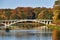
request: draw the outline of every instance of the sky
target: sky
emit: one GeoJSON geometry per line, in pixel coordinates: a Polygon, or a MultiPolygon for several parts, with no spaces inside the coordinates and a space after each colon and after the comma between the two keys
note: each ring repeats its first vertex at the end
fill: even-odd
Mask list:
{"type": "Polygon", "coordinates": [[[55,0],[0,0],[0,9],[3,8],[13,8],[13,9],[17,7],[34,7],[32,8],[39,7],[43,7],[52,8],[54,4],[55,0]]]}

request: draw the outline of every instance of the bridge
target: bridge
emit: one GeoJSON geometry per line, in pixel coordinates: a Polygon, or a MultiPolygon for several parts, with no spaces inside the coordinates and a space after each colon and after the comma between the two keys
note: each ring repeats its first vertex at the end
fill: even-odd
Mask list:
{"type": "Polygon", "coordinates": [[[21,19],[19,20],[0,20],[0,24],[4,24],[6,26],[4,27],[11,26],[13,24],[20,22],[28,21],[32,21],[44,24],[48,25],[46,24],[51,24],[52,22],[52,20],[48,19],[43,20],[45,19],[21,19]]]}

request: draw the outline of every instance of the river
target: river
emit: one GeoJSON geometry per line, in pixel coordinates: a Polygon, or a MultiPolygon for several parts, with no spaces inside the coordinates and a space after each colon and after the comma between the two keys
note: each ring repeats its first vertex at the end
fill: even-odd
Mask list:
{"type": "MultiPolygon", "coordinates": [[[[48,34],[50,33],[46,34],[38,33],[39,34],[31,33],[29,34],[28,32],[27,34],[23,32],[24,33],[18,36],[14,35],[13,36],[9,34],[11,33],[7,33],[7,35],[1,36],[0,35],[0,40],[52,40],[52,34],[48,34]]],[[[14,32],[14,34],[15,34],[15,33],[14,32]]],[[[18,33],[17,32],[17,34],[18,34],[18,33]]]]}
{"type": "Polygon", "coordinates": [[[31,35],[27,36],[19,36],[21,37],[13,36],[0,36],[0,40],[52,40],[52,36],[38,36],[34,35],[31,35]]]}

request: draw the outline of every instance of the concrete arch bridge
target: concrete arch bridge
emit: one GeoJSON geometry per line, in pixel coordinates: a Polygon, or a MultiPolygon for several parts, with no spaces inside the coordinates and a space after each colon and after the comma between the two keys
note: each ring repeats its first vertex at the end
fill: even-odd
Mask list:
{"type": "Polygon", "coordinates": [[[0,20],[0,24],[4,24],[5,26],[6,27],[19,22],[30,21],[31,21],[34,22],[32,21],[44,24],[48,25],[46,24],[51,24],[52,22],[53,21],[49,19],[43,20],[45,19],[21,19],[19,20],[0,20]]]}

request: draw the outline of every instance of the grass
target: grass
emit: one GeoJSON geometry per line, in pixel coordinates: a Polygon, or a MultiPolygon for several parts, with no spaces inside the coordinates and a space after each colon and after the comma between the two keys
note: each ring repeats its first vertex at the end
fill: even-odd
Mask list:
{"type": "Polygon", "coordinates": [[[52,29],[52,30],[56,29],[54,30],[59,30],[60,32],[60,25],[47,25],[47,27],[52,29]]]}

